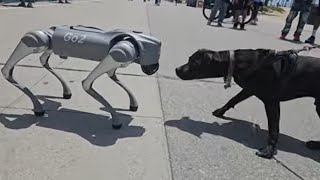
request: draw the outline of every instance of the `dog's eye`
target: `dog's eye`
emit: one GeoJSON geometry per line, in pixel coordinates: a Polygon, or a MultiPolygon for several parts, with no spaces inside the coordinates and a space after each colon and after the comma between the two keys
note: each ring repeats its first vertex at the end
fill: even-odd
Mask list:
{"type": "Polygon", "coordinates": [[[190,68],[194,69],[198,69],[200,67],[200,63],[196,61],[192,61],[190,64],[190,68]]]}

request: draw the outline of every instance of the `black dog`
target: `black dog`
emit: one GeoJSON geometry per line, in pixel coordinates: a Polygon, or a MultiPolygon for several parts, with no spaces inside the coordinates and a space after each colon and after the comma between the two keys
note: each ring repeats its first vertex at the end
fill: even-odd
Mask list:
{"type": "MultiPolygon", "coordinates": [[[[320,75],[320,59],[307,56],[300,56],[293,50],[277,52],[273,50],[263,49],[246,49],[231,51],[213,51],[205,49],[200,49],[190,57],[188,63],[175,69],[177,76],[183,80],[187,80],[209,78],[216,78],[223,77],[228,80],[233,77],[235,82],[244,89],[221,108],[214,111],[213,115],[219,117],[223,116],[225,112],[240,102],[254,95],[261,100],[264,104],[268,120],[269,137],[267,147],[261,149],[256,154],[261,157],[268,158],[272,158],[277,152],[275,147],[277,143],[279,134],[280,106],[280,102],[303,97],[311,97],[315,98],[315,104],[317,113],[320,117],[320,85],[319,81],[320,75]]],[[[306,143],[308,148],[315,149],[320,149],[320,141],[310,141],[306,143]]]]}

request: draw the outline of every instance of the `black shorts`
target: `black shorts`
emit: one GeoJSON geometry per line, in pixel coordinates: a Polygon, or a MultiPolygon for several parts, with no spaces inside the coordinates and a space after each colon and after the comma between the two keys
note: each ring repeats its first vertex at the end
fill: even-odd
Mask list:
{"type": "Polygon", "coordinates": [[[249,0],[235,0],[237,1],[233,3],[233,9],[236,10],[240,10],[245,9],[249,7],[249,0]]]}
{"type": "Polygon", "coordinates": [[[312,7],[311,10],[310,14],[308,18],[307,24],[312,25],[316,23],[320,23],[320,13],[319,9],[320,11],[319,7],[312,7]]]}

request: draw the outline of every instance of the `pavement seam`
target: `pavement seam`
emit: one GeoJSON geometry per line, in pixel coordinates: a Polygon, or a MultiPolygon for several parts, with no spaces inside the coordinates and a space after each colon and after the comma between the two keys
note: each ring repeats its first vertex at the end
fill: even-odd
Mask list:
{"type": "Polygon", "coordinates": [[[276,158],[274,156],[273,158],[276,162],[282,166],[290,172],[295,176],[301,180],[306,180],[304,178],[299,175],[295,172],[282,162],[276,158]]]}
{"type": "MultiPolygon", "coordinates": [[[[164,134],[165,134],[166,148],[167,153],[169,160],[169,178],[172,180],[174,180],[173,171],[173,167],[171,161],[171,157],[169,149],[168,135],[167,130],[165,126],[166,125],[163,124],[164,134]]],[[[162,115],[162,120],[164,124],[165,120],[165,117],[164,110],[162,102],[161,89],[160,84],[159,73],[157,73],[156,76],[158,88],[159,96],[160,100],[160,104],[162,115]]],[[[145,6],[146,10],[147,22],[149,30],[150,35],[152,35],[152,32],[150,22],[150,17],[148,5],[145,6]]]]}

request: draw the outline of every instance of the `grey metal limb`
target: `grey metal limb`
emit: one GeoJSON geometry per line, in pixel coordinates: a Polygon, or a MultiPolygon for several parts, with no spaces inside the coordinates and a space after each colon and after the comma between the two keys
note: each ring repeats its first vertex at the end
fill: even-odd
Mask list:
{"type": "Polygon", "coordinates": [[[50,72],[61,82],[63,89],[63,98],[68,99],[70,99],[72,95],[71,89],[70,89],[68,85],[61,76],[60,76],[50,67],[48,62],[50,57],[52,53],[52,50],[46,50],[40,57],[40,61],[43,67],[47,69],[50,72]]]}
{"type": "MultiPolygon", "coordinates": [[[[109,55],[101,61],[82,83],[83,89],[90,95],[106,107],[108,112],[110,112],[112,117],[112,124],[113,128],[117,129],[121,128],[122,124],[114,108],[109,104],[107,100],[106,100],[92,88],[92,85],[95,80],[102,75],[102,74],[107,73],[109,76],[115,72],[116,68],[123,66],[125,66],[128,62],[132,62],[136,58],[136,54],[137,54],[134,47],[130,42],[126,41],[121,41],[114,45],[110,51],[109,55]]],[[[114,78],[113,80],[122,87],[123,87],[121,81],[120,84],[114,78]]],[[[127,91],[133,96],[127,88],[123,88],[127,91]]],[[[131,100],[130,103],[131,105],[131,100]]]]}
{"type": "Polygon", "coordinates": [[[3,75],[9,82],[22,91],[30,98],[33,104],[33,109],[36,116],[43,116],[45,112],[41,104],[34,95],[28,88],[21,85],[13,78],[13,74],[14,66],[21,60],[25,57],[33,53],[34,53],[34,49],[31,48],[21,41],[19,43],[12,54],[9,58],[7,62],[1,70],[3,75]]]}
{"type": "Polygon", "coordinates": [[[92,88],[93,82],[103,74],[113,70],[116,68],[117,63],[113,63],[113,65],[110,64],[110,58],[112,59],[111,55],[110,57],[109,55],[108,57],[101,61],[92,72],[88,75],[86,79],[82,81],[82,86],[85,91],[91,96],[99,102],[106,107],[107,111],[111,113],[112,119],[112,124],[113,128],[117,129],[121,128],[122,124],[120,121],[118,116],[116,112],[113,107],[109,104],[109,102],[105,99],[98,93],[92,88]]]}
{"type": "Polygon", "coordinates": [[[132,93],[130,89],[127,89],[129,88],[125,86],[117,77],[115,73],[115,70],[112,75],[110,77],[113,81],[117,83],[119,86],[125,90],[129,97],[130,103],[130,111],[137,111],[138,107],[138,103],[135,97],[132,93]]]}

